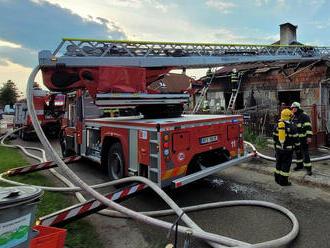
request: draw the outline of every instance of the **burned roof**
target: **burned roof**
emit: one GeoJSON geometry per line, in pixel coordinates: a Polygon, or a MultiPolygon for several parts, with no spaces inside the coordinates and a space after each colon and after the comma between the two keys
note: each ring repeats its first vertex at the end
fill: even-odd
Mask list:
{"type": "MultiPolygon", "coordinates": [[[[322,62],[322,60],[311,60],[307,61],[299,60],[290,60],[282,61],[278,60],[280,61],[263,61],[251,63],[242,63],[231,65],[225,66],[220,69],[216,71],[215,77],[223,76],[231,74],[233,69],[235,68],[238,72],[242,72],[261,73],[276,69],[298,68],[306,66],[316,62],[322,62]]],[[[200,79],[203,80],[207,78],[206,76],[205,76],[200,79]]]]}

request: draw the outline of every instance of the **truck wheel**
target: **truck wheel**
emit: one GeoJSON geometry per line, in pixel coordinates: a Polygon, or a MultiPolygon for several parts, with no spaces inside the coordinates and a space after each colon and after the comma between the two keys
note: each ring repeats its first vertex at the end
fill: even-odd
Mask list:
{"type": "Polygon", "coordinates": [[[119,143],[114,143],[110,148],[108,154],[108,170],[109,176],[111,180],[115,180],[120,179],[124,177],[124,171],[125,167],[123,153],[122,147],[120,143],[118,142],[119,143]]]}

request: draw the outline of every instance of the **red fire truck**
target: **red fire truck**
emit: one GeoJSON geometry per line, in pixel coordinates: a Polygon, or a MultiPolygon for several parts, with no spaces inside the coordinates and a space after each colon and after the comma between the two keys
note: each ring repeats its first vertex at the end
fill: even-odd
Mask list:
{"type": "Polygon", "coordinates": [[[75,154],[84,156],[98,162],[108,172],[111,179],[117,179],[131,175],[139,175],[147,177],[162,187],[173,184],[177,187],[189,182],[180,180],[186,176],[195,174],[207,168],[211,168],[218,164],[218,170],[243,161],[247,159],[243,146],[242,116],[230,115],[187,115],[171,118],[154,118],[146,119],[141,116],[119,117],[113,117],[101,118],[102,110],[92,103],[92,99],[86,90],[79,89],[67,94],[65,116],[62,122],[62,128],[61,145],[64,157],[75,154]]]}
{"type": "MultiPolygon", "coordinates": [[[[51,93],[47,91],[39,89],[34,89],[33,93],[34,93],[33,99],[34,105],[36,109],[38,119],[40,123],[46,134],[50,137],[57,137],[59,133],[61,126],[61,119],[63,115],[64,111],[65,96],[63,94],[51,93]]],[[[14,128],[26,127],[19,131],[19,137],[24,140],[32,137],[35,133],[31,120],[30,115],[28,114],[26,101],[25,99],[15,104],[14,128]]]]}
{"type": "Polygon", "coordinates": [[[208,44],[173,43],[143,42],[96,40],[64,39],[55,51],[40,51],[39,56],[39,65],[42,72],[44,84],[51,90],[66,93],[65,113],[61,130],[61,143],[63,155],[77,154],[97,161],[108,173],[112,180],[132,175],[145,176],[161,187],[171,186],[178,187],[211,174],[222,169],[247,160],[254,155],[245,153],[243,143],[243,117],[239,115],[182,115],[185,104],[189,102],[189,95],[184,92],[163,94],[148,87],[151,84],[173,69],[197,68],[223,65],[232,63],[249,62],[261,60],[274,60],[278,55],[284,59],[289,58],[310,59],[299,53],[289,50],[284,54],[273,53],[279,48],[239,46],[208,44]],[[127,117],[102,117],[104,108],[133,108],[139,115],[127,117]]]}

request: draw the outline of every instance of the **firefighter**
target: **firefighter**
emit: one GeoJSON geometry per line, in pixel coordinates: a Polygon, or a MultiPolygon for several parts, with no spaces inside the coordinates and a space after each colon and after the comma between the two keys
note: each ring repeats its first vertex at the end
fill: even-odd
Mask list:
{"type": "Polygon", "coordinates": [[[221,111],[221,106],[220,102],[217,102],[215,107],[216,113],[222,112],[221,111]]]}
{"type": "Polygon", "coordinates": [[[235,67],[232,71],[231,76],[231,81],[232,93],[236,93],[237,91],[238,85],[238,81],[239,77],[236,69],[235,67]]]}
{"type": "Polygon", "coordinates": [[[296,166],[293,170],[297,171],[301,170],[305,168],[307,172],[307,175],[312,175],[312,166],[308,149],[309,145],[310,144],[312,140],[312,136],[311,123],[309,116],[301,109],[300,103],[296,102],[292,102],[291,108],[293,113],[293,121],[297,127],[299,137],[301,145],[299,150],[296,152],[297,162],[296,166]]]}
{"type": "Polygon", "coordinates": [[[202,111],[205,112],[209,112],[210,110],[210,108],[207,100],[204,100],[203,102],[203,106],[202,111]]]}
{"type": "Polygon", "coordinates": [[[284,109],[281,113],[281,117],[276,126],[273,133],[274,146],[276,154],[276,166],[274,174],[275,182],[282,186],[290,186],[291,184],[288,179],[294,149],[300,149],[300,145],[296,126],[290,121],[292,116],[292,112],[288,109],[284,109]]]}

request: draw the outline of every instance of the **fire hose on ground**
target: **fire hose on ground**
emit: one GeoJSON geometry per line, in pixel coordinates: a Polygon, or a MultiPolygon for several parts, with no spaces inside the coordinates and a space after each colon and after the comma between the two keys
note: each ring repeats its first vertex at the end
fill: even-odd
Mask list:
{"type": "MultiPolygon", "coordinates": [[[[135,181],[143,182],[150,187],[166,201],[172,209],[166,210],[139,213],[140,215],[157,216],[169,215],[175,213],[179,216],[182,215],[182,219],[186,224],[192,228],[192,236],[203,239],[208,240],[210,245],[214,247],[230,247],[234,246],[241,247],[276,247],[287,243],[294,239],[298,233],[299,227],[298,221],[292,212],[278,205],[268,202],[248,200],[249,201],[239,201],[217,202],[187,207],[180,209],[173,200],[166,195],[159,187],[147,179],[142,177],[130,177],[110,182],[96,186],[101,187],[135,181]],[[286,215],[291,221],[293,223],[293,227],[290,233],[283,237],[276,240],[256,244],[251,246],[250,244],[211,233],[205,232],[196,225],[189,217],[185,215],[186,212],[214,208],[227,207],[230,206],[258,206],[272,208],[286,215]],[[220,246],[213,242],[218,242],[226,246],[220,246]]],[[[43,153],[43,158],[39,158],[36,156],[28,153],[24,147],[17,145],[8,145],[4,144],[4,139],[13,133],[9,133],[2,139],[1,144],[10,147],[20,148],[25,154],[41,161],[42,162],[46,160],[44,150],[37,148],[31,148],[39,151],[43,153]]],[[[102,209],[101,214],[105,214],[114,217],[128,217],[124,212],[111,211],[102,209]]],[[[69,187],[70,188],[60,188],[60,191],[77,191],[82,190],[78,187],[73,187],[72,183],[64,177],[60,176],[69,187]]],[[[162,227],[169,229],[172,223],[169,223],[155,219],[161,225],[156,225],[162,227]]],[[[1,174],[1,181],[18,185],[23,185],[23,184],[4,179],[1,174]]],[[[42,187],[34,185],[34,186],[42,188],[45,190],[57,191],[58,187],[42,187]]],[[[189,230],[185,227],[179,226],[178,231],[183,233],[189,230]]],[[[85,201],[84,197],[80,194],[76,195],[80,201],[85,201]]],[[[53,174],[58,174],[53,168],[53,174]]]]}
{"type": "MultiPolygon", "coordinates": [[[[27,90],[27,102],[29,111],[33,125],[40,140],[46,151],[57,164],[61,170],[70,180],[60,176],[69,187],[42,187],[34,185],[35,187],[39,187],[45,190],[58,191],[68,191],[75,192],[84,190],[97,200],[116,211],[102,210],[102,214],[113,214],[117,217],[129,217],[141,222],[167,229],[171,229],[172,223],[167,222],[149,217],[152,216],[160,216],[175,213],[179,216],[182,216],[182,220],[190,227],[178,226],[178,230],[181,234],[192,230],[192,236],[196,238],[205,240],[213,247],[267,247],[277,247],[285,245],[291,242],[298,235],[299,229],[299,224],[294,214],[284,207],[269,202],[248,200],[240,201],[217,202],[188,207],[184,208],[180,208],[166,193],[155,184],[146,178],[137,176],[125,178],[114,181],[92,186],[88,185],[83,181],[69,168],[65,164],[57,153],[53,149],[43,132],[37,118],[32,99],[33,93],[32,89],[35,76],[39,70],[39,67],[36,67],[31,74],[28,81],[27,90]],[[276,210],[287,216],[292,221],[292,230],[286,235],[277,239],[256,244],[251,244],[219,235],[204,231],[185,214],[186,212],[200,210],[210,208],[234,206],[243,206],[257,206],[271,208],[276,210]],[[171,208],[170,210],[154,211],[146,213],[139,213],[118,204],[110,200],[99,193],[94,189],[112,185],[136,181],[144,183],[157,193],[171,208]]],[[[254,152],[260,157],[272,161],[276,159],[259,153],[251,143],[245,142],[247,145],[251,146],[254,152]]],[[[3,174],[0,174],[0,180],[18,185],[23,185],[3,178],[3,174]]],[[[38,148],[29,148],[41,151],[43,155],[43,159],[35,158],[41,161],[45,161],[45,151],[38,148]]],[[[330,159],[330,156],[320,157],[311,161],[318,161],[330,159]]],[[[76,193],[79,201],[86,201],[80,193],[76,193]]],[[[14,145],[17,147],[28,153],[23,146],[14,145]]],[[[53,168],[52,172],[57,173],[53,168]]],[[[4,138],[9,137],[7,134],[4,138]]]]}

